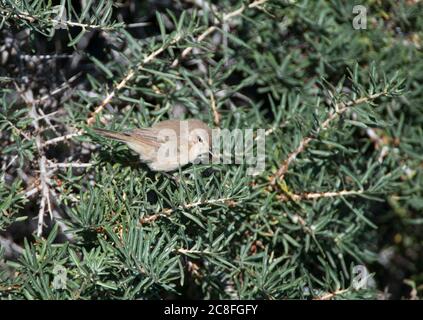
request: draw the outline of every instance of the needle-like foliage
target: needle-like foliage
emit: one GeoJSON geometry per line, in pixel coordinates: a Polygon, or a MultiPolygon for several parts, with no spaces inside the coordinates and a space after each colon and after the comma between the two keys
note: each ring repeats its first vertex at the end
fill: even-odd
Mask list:
{"type": "Polygon", "coordinates": [[[146,1],[0,0],[0,299],[158,299],[183,298],[262,299],[413,298],[421,296],[423,281],[422,230],[423,188],[423,30],[422,1],[360,1],[366,12],[365,30],[353,27],[358,14],[352,1],[208,0],[146,1]],[[124,144],[99,138],[92,130],[92,126],[118,130],[149,126],[163,119],[195,117],[218,129],[265,129],[265,168],[254,175],[248,174],[249,164],[193,164],[180,169],[172,176],[151,172],[124,144]]]}

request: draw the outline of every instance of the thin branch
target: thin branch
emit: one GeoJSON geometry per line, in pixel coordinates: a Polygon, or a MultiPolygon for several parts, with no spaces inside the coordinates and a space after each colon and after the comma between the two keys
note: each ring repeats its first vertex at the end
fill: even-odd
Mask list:
{"type": "Polygon", "coordinates": [[[286,194],[281,194],[277,195],[278,200],[285,202],[291,200],[297,201],[306,200],[310,200],[324,198],[329,198],[345,196],[359,195],[364,193],[364,190],[341,190],[343,191],[324,192],[308,193],[294,194],[284,195],[286,194]]]}
{"type": "MultiPolygon", "coordinates": [[[[135,75],[135,69],[130,69],[126,75],[114,88],[111,92],[107,94],[105,98],[97,107],[91,114],[91,115],[87,120],[87,125],[92,125],[95,121],[96,115],[100,113],[104,108],[115,96],[119,90],[126,86],[127,82],[131,80],[135,75]]],[[[171,45],[176,44],[182,37],[179,33],[174,39],[165,45],[162,46],[143,59],[143,60],[136,69],[142,68],[146,64],[150,62],[167,49],[171,45]]]]}
{"type": "Polygon", "coordinates": [[[7,169],[15,162],[18,157],[18,155],[15,155],[10,161],[7,165],[3,166],[5,167],[1,169],[3,170],[1,171],[6,172],[7,169]]]}
{"type": "Polygon", "coordinates": [[[212,85],[212,79],[209,79],[210,91],[210,102],[214,120],[214,124],[218,127],[220,126],[220,115],[218,111],[217,112],[217,108],[215,96],[211,87],[212,85]]]}
{"type": "MultiPolygon", "coordinates": [[[[49,197],[48,184],[48,179],[46,169],[46,162],[47,160],[44,154],[41,138],[40,128],[38,118],[40,117],[37,113],[35,105],[33,102],[34,100],[31,92],[24,94],[19,90],[20,95],[24,100],[28,106],[31,106],[30,115],[33,119],[32,124],[35,130],[36,134],[35,140],[39,158],[38,160],[38,164],[40,171],[39,177],[41,184],[41,190],[42,194],[39,207],[37,227],[37,235],[39,238],[42,234],[44,223],[45,205],[46,207],[46,202],[51,216],[51,206],[49,197]]],[[[17,89],[19,89],[17,86],[16,84],[17,89]]]]}
{"type": "Polygon", "coordinates": [[[71,138],[83,135],[83,131],[82,130],[76,131],[78,132],[67,134],[68,135],[58,137],[45,141],[42,146],[45,147],[49,145],[55,144],[61,142],[71,139],[71,138]]]}
{"type": "Polygon", "coordinates": [[[47,175],[46,166],[47,159],[43,154],[39,160],[40,176],[41,188],[42,196],[39,213],[38,217],[37,230],[37,236],[39,237],[42,235],[44,219],[45,206],[47,203],[47,208],[51,218],[53,218],[53,215],[51,205],[49,187],[49,179],[47,175]]]}
{"type": "Polygon", "coordinates": [[[151,25],[151,23],[149,22],[135,22],[137,23],[132,23],[124,25],[125,28],[137,28],[151,25]]]}
{"type": "Polygon", "coordinates": [[[327,300],[331,299],[336,296],[339,295],[343,294],[349,291],[349,289],[341,289],[343,290],[338,290],[332,293],[327,293],[321,296],[314,298],[314,300],[327,300]]]}
{"type": "Polygon", "coordinates": [[[42,119],[45,121],[50,129],[57,134],[59,134],[57,130],[53,124],[51,122],[48,115],[46,115],[42,109],[39,109],[38,111],[41,116],[42,117],[38,117],[37,120],[38,121],[42,119]]]}
{"type": "MultiPolygon", "coordinates": [[[[247,7],[243,4],[239,8],[229,13],[223,15],[223,18],[221,19],[221,23],[224,23],[228,21],[234,17],[238,16],[242,14],[246,8],[247,7]]],[[[192,51],[194,47],[186,47],[188,48],[184,49],[180,57],[175,59],[171,64],[171,68],[174,68],[178,66],[181,60],[187,57],[192,51]]],[[[202,41],[212,33],[216,30],[218,29],[217,25],[212,25],[214,26],[211,26],[202,33],[201,35],[194,41],[198,43],[202,41]]],[[[263,4],[269,0],[257,0],[247,6],[249,8],[253,8],[263,4]]]]}
{"type": "MultiPolygon", "coordinates": [[[[74,27],[78,27],[89,30],[99,30],[108,31],[116,29],[116,26],[104,26],[100,25],[88,24],[77,22],[65,20],[59,20],[48,17],[44,17],[45,21],[56,27],[62,26],[66,26],[67,28],[74,27]]],[[[9,15],[9,16],[22,19],[32,23],[42,20],[42,18],[34,16],[26,12],[16,11],[16,8],[13,10],[6,8],[1,8],[0,13],[4,16],[9,15]]]]}
{"type": "Polygon", "coordinates": [[[188,249],[180,248],[175,250],[178,251],[176,252],[183,254],[216,254],[216,253],[206,250],[198,250],[188,249]]]}
{"type": "Polygon", "coordinates": [[[266,0],[257,0],[259,1],[255,1],[247,6],[249,7],[250,8],[258,7],[268,1],[266,0]]]}
{"type": "Polygon", "coordinates": [[[171,208],[165,209],[158,213],[144,218],[144,217],[140,219],[140,223],[143,224],[150,223],[156,220],[160,217],[167,217],[169,216],[176,211],[180,210],[184,210],[205,205],[208,205],[222,203],[227,204],[232,207],[238,204],[231,198],[220,198],[218,199],[212,199],[201,201],[199,201],[183,205],[178,206],[174,208],[171,208]]]}
{"type": "Polygon", "coordinates": [[[59,111],[61,110],[57,110],[57,111],[52,112],[48,114],[44,114],[44,115],[37,118],[38,121],[41,120],[52,117],[53,116],[61,112],[59,111]]]}
{"type": "Polygon", "coordinates": [[[42,234],[44,223],[44,216],[45,210],[46,198],[43,196],[42,196],[39,207],[38,217],[37,226],[37,235],[39,238],[42,234]]]}
{"type": "Polygon", "coordinates": [[[64,163],[54,163],[49,161],[48,166],[48,167],[52,169],[59,168],[85,168],[90,167],[94,164],[90,163],[80,163],[76,162],[64,163]]]}
{"type": "Polygon", "coordinates": [[[87,123],[88,125],[92,125],[95,121],[96,115],[100,113],[101,113],[105,106],[109,103],[119,90],[125,86],[128,81],[132,79],[136,72],[132,69],[130,69],[127,74],[118,84],[111,92],[107,94],[105,98],[96,108],[91,114],[89,118],[87,119],[87,123]]]}
{"type": "Polygon", "coordinates": [[[28,198],[36,194],[41,190],[41,186],[39,186],[41,185],[37,186],[28,190],[29,191],[25,191],[24,195],[27,199],[28,198]]]}
{"type": "Polygon", "coordinates": [[[380,149],[380,153],[378,159],[378,163],[382,163],[385,157],[390,153],[391,149],[391,148],[388,141],[384,141],[384,138],[379,136],[375,130],[374,128],[366,128],[366,133],[372,142],[374,143],[375,149],[380,149]]]}
{"type": "Polygon", "coordinates": [[[68,54],[55,54],[51,55],[45,54],[23,54],[19,56],[19,59],[24,60],[30,61],[30,60],[35,58],[37,59],[44,60],[63,59],[67,59],[72,58],[72,55],[68,54]]]}
{"type": "Polygon", "coordinates": [[[38,104],[44,101],[61,92],[67,88],[70,88],[69,84],[70,84],[76,80],[81,76],[81,73],[79,73],[75,75],[68,79],[56,88],[50,92],[46,94],[38,99],[34,100],[34,103],[38,104]]]}
{"type": "Polygon", "coordinates": [[[51,219],[53,216],[50,199],[49,188],[49,179],[46,168],[47,159],[44,153],[42,140],[41,137],[41,128],[39,124],[39,116],[36,109],[36,105],[34,102],[33,96],[31,91],[23,92],[15,82],[16,88],[22,98],[28,106],[31,106],[29,114],[32,118],[32,124],[34,128],[35,132],[35,140],[38,153],[38,164],[40,172],[39,178],[41,185],[41,190],[42,194],[39,207],[37,227],[37,236],[41,236],[43,230],[45,209],[46,203],[51,219]]]}
{"type": "Polygon", "coordinates": [[[311,141],[322,131],[328,129],[333,120],[335,120],[340,115],[346,112],[350,107],[364,103],[369,102],[377,98],[389,94],[385,91],[376,93],[367,97],[362,97],[358,99],[350,101],[346,103],[342,102],[335,105],[335,109],[323,123],[316,130],[314,135],[306,137],[301,140],[297,148],[292,152],[288,156],[284,161],[274,176],[271,177],[270,181],[270,185],[274,186],[278,180],[282,180],[284,177],[291,163],[293,163],[300,153],[302,153],[308,146],[311,141]]]}
{"type": "Polygon", "coordinates": [[[17,127],[9,120],[2,114],[0,114],[2,116],[3,120],[7,122],[16,132],[24,138],[24,140],[31,140],[31,137],[17,127]]]}

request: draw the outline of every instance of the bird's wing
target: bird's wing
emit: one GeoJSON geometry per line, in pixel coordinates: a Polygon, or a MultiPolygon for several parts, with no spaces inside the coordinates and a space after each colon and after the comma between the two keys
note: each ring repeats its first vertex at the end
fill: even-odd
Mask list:
{"type": "Polygon", "coordinates": [[[159,147],[162,142],[158,137],[156,130],[149,128],[145,128],[147,129],[135,129],[130,132],[131,136],[135,139],[141,143],[155,147],[159,147]]]}

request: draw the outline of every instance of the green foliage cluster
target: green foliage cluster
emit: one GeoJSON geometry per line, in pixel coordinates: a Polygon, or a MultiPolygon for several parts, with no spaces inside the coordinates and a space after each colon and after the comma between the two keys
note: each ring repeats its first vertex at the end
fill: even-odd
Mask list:
{"type": "Polygon", "coordinates": [[[274,299],[317,299],[397,297],[421,297],[423,281],[422,231],[423,187],[423,7],[420,1],[360,1],[367,9],[367,29],[357,30],[352,27],[354,1],[221,0],[217,1],[92,1],[0,0],[0,278],[0,299],[167,299],[171,298],[274,299]],[[192,164],[174,173],[177,179],[149,171],[123,144],[99,139],[91,130],[92,126],[120,130],[151,125],[157,121],[177,117],[202,119],[213,127],[266,129],[266,168],[256,176],[247,175],[247,164],[192,164]],[[371,275],[364,287],[354,286],[357,266],[365,266],[371,275]],[[63,288],[53,284],[58,275],[57,266],[65,267],[67,280],[63,288]]]}

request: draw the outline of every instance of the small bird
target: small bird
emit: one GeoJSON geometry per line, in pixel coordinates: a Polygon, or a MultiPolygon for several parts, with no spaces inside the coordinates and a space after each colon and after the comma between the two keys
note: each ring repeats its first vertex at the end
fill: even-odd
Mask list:
{"type": "Polygon", "coordinates": [[[160,171],[167,172],[172,171],[191,163],[195,163],[209,159],[212,137],[212,131],[203,121],[196,119],[190,119],[186,120],[167,120],[159,122],[148,128],[136,129],[124,132],[119,132],[96,128],[92,128],[96,133],[102,136],[126,143],[130,149],[134,151],[140,156],[140,160],[145,163],[153,171],[160,171]]]}

